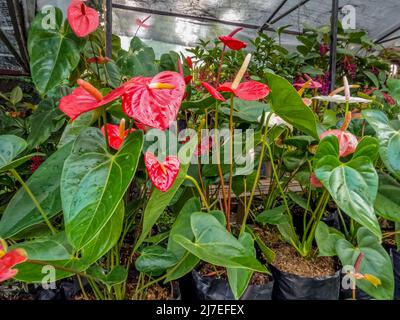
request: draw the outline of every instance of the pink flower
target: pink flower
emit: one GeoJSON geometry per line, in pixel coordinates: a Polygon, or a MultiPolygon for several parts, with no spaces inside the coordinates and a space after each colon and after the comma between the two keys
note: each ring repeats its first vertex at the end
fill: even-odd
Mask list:
{"type": "Polygon", "coordinates": [[[320,46],[319,50],[320,54],[322,57],[326,55],[329,51],[330,50],[329,46],[325,43],[321,43],[320,46]]]}
{"type": "Polygon", "coordinates": [[[332,130],[329,130],[321,134],[320,138],[321,140],[325,138],[326,136],[333,135],[337,137],[338,138],[339,146],[339,156],[341,157],[345,157],[355,152],[356,148],[357,148],[358,142],[357,138],[352,134],[349,132],[336,129],[332,130]]]}
{"type": "Polygon", "coordinates": [[[322,188],[323,186],[323,185],[319,179],[318,179],[314,173],[313,172],[310,176],[310,182],[313,187],[318,188],[322,188]]]}

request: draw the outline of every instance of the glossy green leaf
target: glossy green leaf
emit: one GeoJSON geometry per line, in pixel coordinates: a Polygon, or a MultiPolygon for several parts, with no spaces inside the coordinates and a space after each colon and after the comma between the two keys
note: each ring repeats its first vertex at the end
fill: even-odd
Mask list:
{"type": "MultiPolygon", "coordinates": [[[[233,114],[234,118],[238,121],[253,123],[258,123],[259,121],[258,119],[263,116],[263,112],[270,112],[271,108],[268,104],[257,101],[247,101],[236,98],[234,98],[234,110],[233,114]]],[[[228,116],[230,115],[230,106],[228,102],[221,104],[220,111],[228,116]]]]}
{"type": "Polygon", "coordinates": [[[61,137],[59,143],[57,147],[60,148],[69,143],[75,141],[78,136],[96,120],[97,116],[96,111],[90,111],[92,112],[88,112],[81,115],[75,120],[67,124],[61,137]]]}
{"type": "Polygon", "coordinates": [[[199,198],[190,198],[186,203],[180,212],[172,226],[169,236],[168,243],[168,251],[173,252],[178,259],[182,258],[186,251],[185,249],[175,242],[173,238],[176,234],[180,234],[190,239],[194,236],[192,231],[190,227],[188,227],[190,224],[190,218],[193,213],[201,211],[201,204],[199,198]]]}
{"type": "Polygon", "coordinates": [[[25,140],[21,138],[14,135],[0,135],[0,172],[8,171],[16,166],[12,165],[15,158],[27,148],[27,144],[25,140]]]}
{"type": "Polygon", "coordinates": [[[120,69],[120,71],[123,76],[132,77],[141,76],[150,77],[156,75],[158,71],[155,61],[155,55],[154,50],[150,47],[146,46],[138,37],[134,37],[131,42],[129,51],[121,55],[117,61],[117,65],[120,69]]]}
{"type": "Polygon", "coordinates": [[[9,100],[11,104],[15,105],[22,101],[23,97],[23,92],[21,88],[22,87],[16,86],[18,87],[13,88],[10,94],[9,100]]]}
{"type": "MultiPolygon", "coordinates": [[[[49,218],[50,218],[62,211],[60,192],[60,183],[64,162],[70,154],[72,148],[72,144],[68,144],[51,155],[34,173],[26,182],[27,185],[31,190],[34,195],[49,218]]],[[[0,237],[9,238],[31,227],[43,222],[42,216],[36,208],[28,195],[22,187],[14,196],[9,203],[0,221],[0,237]]]]}
{"type": "Polygon", "coordinates": [[[340,239],[344,239],[344,235],[336,229],[328,226],[324,222],[320,221],[316,229],[315,235],[315,239],[319,250],[319,256],[337,256],[336,249],[336,242],[340,239]]]}
{"type": "Polygon", "coordinates": [[[374,211],[374,205],[377,194],[378,186],[378,177],[373,163],[369,157],[361,152],[361,149],[357,149],[354,156],[351,161],[344,163],[340,162],[339,157],[339,148],[337,136],[330,135],[323,139],[317,152],[319,159],[315,166],[315,174],[329,192],[341,210],[342,210],[353,219],[373,232],[380,239],[382,235],[378,221],[374,211]],[[334,150],[325,155],[322,150],[334,150]]]}
{"type": "Polygon", "coordinates": [[[63,125],[65,117],[58,107],[54,104],[52,100],[49,99],[41,101],[37,109],[30,118],[31,130],[26,141],[31,149],[37,147],[46,141],[50,137],[52,133],[58,130],[63,125]]]}
{"type": "Polygon", "coordinates": [[[30,57],[30,65],[33,82],[40,93],[44,94],[56,87],[66,80],[77,66],[80,60],[80,50],[84,41],[76,37],[68,24],[63,22],[63,17],[60,9],[55,8],[55,24],[52,28],[47,24],[50,23],[48,13],[39,13],[35,18],[30,27],[28,39],[28,49],[30,57]]]}
{"type": "MultiPolygon", "coordinates": [[[[28,256],[30,260],[36,260],[42,263],[40,265],[28,262],[18,265],[19,270],[16,279],[26,282],[32,282],[41,283],[46,273],[50,273],[52,268],[55,268],[55,275],[57,280],[69,277],[74,274],[74,271],[81,272],[85,271],[109,251],[113,247],[114,247],[119,239],[121,234],[124,216],[124,207],[122,201],[116,211],[101,232],[81,250],[81,258],[71,257],[72,247],[67,240],[65,233],[61,233],[52,237],[48,237],[53,241],[46,241],[46,248],[40,248],[43,250],[28,251],[28,256]],[[51,252],[58,252],[60,253],[56,256],[51,252]],[[72,270],[67,272],[66,268],[72,270]],[[53,240],[58,237],[58,241],[53,240]],[[65,246],[65,250],[61,249],[65,246]],[[52,257],[53,260],[48,260],[52,257]]],[[[14,246],[24,248],[25,243],[14,246]]],[[[44,240],[39,239],[34,242],[44,240]]]]}
{"type": "MultiPolygon", "coordinates": [[[[231,268],[227,268],[227,272],[228,280],[231,289],[234,295],[235,299],[239,299],[243,295],[247,288],[249,284],[251,278],[253,274],[253,270],[243,269],[231,268]]],[[[243,232],[238,239],[238,240],[243,246],[249,256],[257,257],[254,246],[254,241],[252,237],[249,233],[243,232]]]]}
{"type": "Polygon", "coordinates": [[[319,140],[319,136],[317,132],[317,120],[312,110],[304,104],[300,96],[291,84],[283,78],[269,73],[267,76],[268,85],[271,90],[269,97],[273,111],[284,120],[291,124],[301,131],[319,140]]]}
{"type": "Polygon", "coordinates": [[[100,130],[93,128],[87,128],[76,140],[71,154],[65,162],[61,182],[61,192],[66,234],[76,249],[82,248],[95,237],[106,224],[112,216],[125,193],[135,174],[143,144],[143,131],[136,131],[128,136],[119,151],[115,154],[111,154],[107,149],[105,139],[100,130]]]}
{"type": "Polygon", "coordinates": [[[399,131],[392,127],[388,118],[382,111],[374,110],[365,110],[361,113],[364,117],[373,128],[379,141],[380,146],[379,151],[381,158],[388,170],[392,173],[400,180],[400,131],[399,131]]]}
{"type": "Polygon", "coordinates": [[[248,269],[261,272],[266,272],[265,268],[257,259],[250,255],[240,242],[230,233],[226,229],[214,216],[206,213],[198,212],[191,215],[191,227],[195,238],[194,242],[187,238],[178,234],[174,236],[174,240],[197,257],[202,260],[215,265],[230,268],[235,268],[248,269]]]}
{"type": "Polygon", "coordinates": [[[389,94],[399,103],[400,103],[400,79],[391,78],[387,80],[387,86],[389,90],[389,94]]]}
{"type": "Polygon", "coordinates": [[[178,262],[178,258],[170,251],[167,250],[167,249],[157,245],[158,246],[153,246],[147,247],[142,250],[140,255],[135,262],[135,266],[138,271],[153,276],[159,276],[163,274],[167,269],[173,266],[178,262]]]}
{"type": "Polygon", "coordinates": [[[164,192],[157,189],[154,189],[145,209],[144,213],[143,222],[142,232],[135,246],[134,251],[136,251],[143,242],[148,235],[151,229],[158,219],[162,214],[167,206],[169,205],[175,194],[178,190],[184,181],[190,164],[184,159],[187,155],[190,160],[196,146],[195,139],[193,139],[186,144],[185,145],[185,149],[181,149],[179,153],[178,157],[181,161],[180,171],[174,183],[168,191],[164,192]],[[185,155],[185,150],[189,152],[185,155]]]}
{"type": "Polygon", "coordinates": [[[180,234],[184,236],[189,239],[193,239],[194,237],[193,233],[190,227],[190,218],[193,213],[201,211],[201,204],[199,198],[190,198],[185,204],[181,210],[174,223],[171,229],[168,241],[168,251],[172,252],[180,261],[168,271],[168,276],[165,282],[169,282],[176,279],[180,278],[192,270],[198,264],[200,260],[195,256],[189,252],[187,252],[184,248],[174,241],[174,235],[180,234]]]}
{"type": "Polygon", "coordinates": [[[40,238],[32,241],[28,241],[16,244],[10,248],[20,248],[25,250],[29,260],[43,260],[47,261],[64,260],[72,259],[73,255],[73,248],[68,242],[67,238],[64,232],[63,232],[47,237],[40,238]]]}
{"type": "Polygon", "coordinates": [[[106,274],[103,268],[97,265],[91,267],[87,270],[87,274],[93,277],[98,281],[106,285],[107,289],[110,291],[113,286],[124,283],[126,280],[128,276],[128,270],[124,267],[120,265],[115,266],[110,272],[106,274]]]}
{"type": "Polygon", "coordinates": [[[125,213],[124,203],[125,202],[121,201],[116,210],[110,219],[107,223],[95,237],[85,246],[81,250],[82,260],[85,264],[90,265],[94,263],[107,253],[107,252],[117,244],[119,239],[120,239],[123,228],[124,217],[125,213]]]}
{"type": "Polygon", "coordinates": [[[387,174],[383,173],[379,173],[379,183],[378,194],[375,203],[375,209],[377,213],[384,218],[391,221],[400,222],[400,183],[387,174]]]}
{"type": "Polygon", "coordinates": [[[391,258],[380,243],[379,239],[366,228],[360,228],[357,233],[357,247],[353,246],[351,243],[344,239],[338,240],[336,244],[336,251],[343,266],[353,266],[361,253],[365,254],[360,266],[359,273],[364,274],[370,274],[380,279],[381,285],[376,287],[366,280],[357,280],[356,285],[362,290],[374,298],[384,300],[392,300],[394,293],[394,278],[391,258]]]}
{"type": "Polygon", "coordinates": [[[276,207],[265,211],[259,214],[256,218],[257,223],[276,225],[283,238],[289,243],[298,243],[298,239],[297,235],[293,229],[290,224],[289,217],[285,212],[285,206],[279,206],[281,207],[276,207]]]}

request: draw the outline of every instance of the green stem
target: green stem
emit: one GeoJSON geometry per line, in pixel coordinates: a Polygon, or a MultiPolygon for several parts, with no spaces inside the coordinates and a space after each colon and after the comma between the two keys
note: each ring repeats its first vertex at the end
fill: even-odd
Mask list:
{"type": "Polygon", "coordinates": [[[210,208],[206,199],[199,185],[196,180],[192,177],[188,175],[186,175],[185,179],[191,181],[195,186],[198,191],[199,194],[208,212],[209,210],[210,212],[210,208]]]}
{"type": "Polygon", "coordinates": [[[230,161],[229,166],[229,182],[228,197],[227,224],[228,230],[230,230],[230,222],[231,202],[232,189],[233,173],[233,149],[234,145],[233,140],[234,136],[233,129],[233,122],[234,100],[234,96],[235,95],[231,94],[230,103],[230,107],[229,128],[230,137],[229,152],[230,161]]]}
{"type": "MultiPolygon", "coordinates": [[[[240,235],[244,232],[246,225],[246,224],[255,193],[255,191],[259,182],[262,166],[264,155],[265,150],[267,142],[267,137],[269,130],[268,124],[270,119],[272,115],[272,113],[271,112],[267,119],[267,123],[266,123],[263,136],[262,145],[259,161],[255,179],[250,196],[248,203],[245,210],[245,215],[244,215],[240,231],[240,235]]],[[[245,198],[246,200],[246,196],[245,194],[245,198]]]]}
{"type": "Polygon", "coordinates": [[[225,183],[222,170],[220,158],[220,143],[218,129],[219,104],[216,101],[216,109],[214,123],[215,121],[214,128],[215,126],[214,134],[215,146],[217,158],[217,165],[220,181],[221,188],[222,192],[224,209],[225,215],[227,215],[227,199],[225,191],[225,183]]]}
{"type": "Polygon", "coordinates": [[[271,148],[268,143],[266,145],[270,159],[272,171],[273,171],[273,176],[275,177],[279,191],[280,192],[283,199],[284,204],[287,210],[289,218],[289,223],[292,230],[293,234],[296,234],[290,209],[286,196],[282,188],[279,178],[279,176],[276,170],[273,158],[273,156],[271,148]]]}
{"type": "Polygon", "coordinates": [[[323,216],[325,212],[326,205],[328,204],[330,197],[330,193],[326,190],[324,190],[324,192],[320,199],[322,199],[320,209],[319,207],[319,212],[316,212],[317,216],[316,220],[313,224],[306,243],[307,253],[310,251],[315,234],[316,229],[323,216]]]}
{"type": "Polygon", "coordinates": [[[15,169],[11,169],[10,171],[17,180],[21,185],[31,199],[35,206],[42,216],[42,217],[47,225],[51,231],[53,235],[57,233],[56,229],[54,228],[49,220],[47,215],[36,198],[32,192],[15,169]]]}

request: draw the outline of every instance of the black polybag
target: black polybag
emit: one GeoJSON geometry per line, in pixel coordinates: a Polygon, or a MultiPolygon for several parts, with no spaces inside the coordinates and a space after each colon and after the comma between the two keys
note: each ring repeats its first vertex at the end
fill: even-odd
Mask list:
{"type": "Polygon", "coordinates": [[[270,269],[272,272],[274,279],[274,284],[272,296],[272,300],[339,300],[340,284],[340,271],[336,272],[333,276],[310,278],[284,272],[279,270],[270,264],[270,269]]]}
{"type": "MultiPolygon", "coordinates": [[[[192,272],[193,283],[197,299],[202,300],[235,300],[234,296],[230,288],[228,281],[224,279],[219,278],[207,277],[203,277],[198,271],[194,270],[192,272]]],[[[252,285],[250,284],[243,295],[240,300],[271,300],[273,284],[273,281],[271,281],[266,284],[262,285],[252,285]]]]}
{"type": "Polygon", "coordinates": [[[400,300],[400,252],[394,249],[391,249],[390,252],[391,258],[392,256],[394,274],[395,284],[395,292],[394,297],[396,300],[400,300]]]}

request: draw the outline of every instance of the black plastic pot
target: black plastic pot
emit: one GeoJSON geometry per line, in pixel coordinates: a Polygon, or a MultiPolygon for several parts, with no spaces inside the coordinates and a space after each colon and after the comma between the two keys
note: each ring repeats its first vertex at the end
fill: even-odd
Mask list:
{"type": "Polygon", "coordinates": [[[392,248],[391,250],[390,248],[390,255],[392,259],[393,263],[394,276],[395,280],[395,292],[394,297],[396,300],[400,300],[400,252],[392,248]]]}
{"type": "Polygon", "coordinates": [[[269,267],[272,272],[274,279],[274,284],[272,298],[274,300],[339,300],[340,284],[340,271],[336,272],[336,274],[332,276],[313,278],[304,277],[284,272],[279,270],[271,264],[269,267]]]}
{"type": "MultiPolygon", "coordinates": [[[[228,281],[224,279],[218,278],[208,277],[204,277],[197,271],[193,269],[192,274],[193,282],[196,298],[200,300],[235,300],[234,296],[230,288],[228,281]]],[[[273,280],[264,285],[249,285],[245,292],[240,300],[271,300],[273,285],[273,280]]]]}

